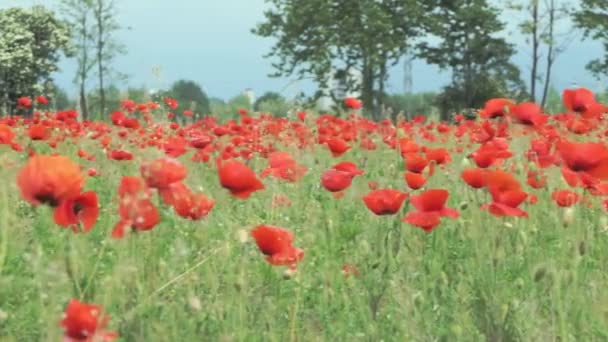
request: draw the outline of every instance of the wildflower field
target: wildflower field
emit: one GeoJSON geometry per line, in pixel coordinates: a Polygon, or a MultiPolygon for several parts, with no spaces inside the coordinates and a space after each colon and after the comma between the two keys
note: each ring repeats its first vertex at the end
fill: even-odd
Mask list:
{"type": "Polygon", "coordinates": [[[545,114],[537,104],[491,99],[473,120],[457,114],[450,122],[433,122],[423,117],[372,122],[360,115],[362,103],[352,97],[345,100],[346,113],[340,116],[300,111],[285,118],[239,110],[238,119],[222,122],[211,115],[195,122],[178,123],[177,118],[193,114],[168,97],[163,103],[137,103],[127,100],[103,122],[79,121],[76,111],[48,112],[43,97],[19,99],[21,109],[35,108],[33,116],[0,118],[0,341],[560,341],[608,341],[608,125],[601,118],[608,110],[589,90],[581,88],[563,91],[564,112],[545,114]]]}

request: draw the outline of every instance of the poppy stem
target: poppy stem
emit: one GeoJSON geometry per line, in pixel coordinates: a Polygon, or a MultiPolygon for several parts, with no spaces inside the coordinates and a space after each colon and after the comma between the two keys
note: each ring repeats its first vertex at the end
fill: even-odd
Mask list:
{"type": "Polygon", "coordinates": [[[67,242],[65,245],[65,257],[64,261],[65,261],[66,272],[68,276],[71,281],[73,287],[73,291],[77,294],[78,298],[82,298],[83,293],[82,292],[78,280],[75,275],[72,254],[73,247],[72,246],[72,242],[71,238],[67,238],[67,242]]]}

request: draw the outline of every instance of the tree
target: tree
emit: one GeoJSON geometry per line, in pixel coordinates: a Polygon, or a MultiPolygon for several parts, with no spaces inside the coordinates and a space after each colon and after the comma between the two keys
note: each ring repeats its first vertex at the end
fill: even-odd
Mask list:
{"type": "Polygon", "coordinates": [[[504,38],[496,37],[496,33],[503,30],[505,24],[499,21],[497,9],[488,5],[487,0],[433,0],[425,3],[427,13],[426,30],[432,38],[419,44],[418,56],[430,63],[437,65],[443,70],[449,70],[452,74],[452,83],[444,88],[438,99],[438,104],[445,119],[453,111],[458,111],[469,108],[480,108],[489,97],[519,95],[523,87],[518,68],[510,60],[515,51],[512,45],[506,42],[504,38]],[[430,43],[433,39],[439,42],[430,43]]]}
{"type": "Polygon", "coordinates": [[[51,74],[59,69],[57,64],[61,55],[71,56],[70,31],[67,24],[55,17],[54,13],[41,6],[35,6],[29,9],[19,8],[11,8],[0,11],[0,109],[3,113],[7,113],[13,109],[17,98],[21,96],[31,96],[42,94],[46,85],[52,81],[51,74]]]}
{"type": "MultiPolygon", "coordinates": [[[[297,75],[298,79],[311,78],[318,84],[320,89],[327,89],[332,78],[341,78],[345,81],[348,91],[360,90],[362,99],[367,109],[375,114],[384,94],[384,87],[388,74],[388,66],[398,62],[410,47],[411,40],[418,34],[419,22],[423,17],[419,0],[268,0],[274,7],[265,12],[265,21],[251,31],[259,36],[276,38],[276,42],[267,57],[279,58],[273,65],[276,71],[272,76],[290,76],[297,75]],[[362,75],[360,82],[346,78],[352,68],[360,71],[362,75]]],[[[320,91],[315,97],[327,96],[336,97],[331,93],[320,91]]]]}
{"type": "Polygon", "coordinates": [[[583,30],[584,37],[593,39],[602,42],[604,49],[604,56],[593,60],[587,65],[587,69],[593,73],[598,79],[603,75],[608,75],[608,0],[581,0],[581,9],[574,13],[574,20],[577,27],[583,30]]]}
{"type": "Polygon", "coordinates": [[[285,116],[290,109],[290,105],[282,95],[278,93],[274,92],[266,92],[260,97],[256,101],[254,105],[254,110],[258,112],[271,113],[277,116],[285,116]]]}
{"type": "Polygon", "coordinates": [[[541,81],[542,91],[541,106],[545,108],[551,79],[552,69],[558,55],[562,53],[573,39],[572,35],[575,31],[566,23],[571,11],[568,1],[562,2],[558,0],[516,0],[508,3],[507,8],[524,13],[525,17],[519,24],[520,31],[527,37],[527,42],[530,43],[531,57],[530,83],[529,88],[531,100],[535,102],[538,91],[537,83],[541,81]],[[541,54],[544,49],[545,55],[545,69],[544,78],[540,70],[541,67],[541,54]],[[558,31],[558,27],[563,28],[558,31]]]}
{"type": "Polygon", "coordinates": [[[73,29],[73,33],[74,45],[76,50],[77,72],[74,81],[79,87],[79,103],[82,116],[85,120],[89,118],[86,83],[93,68],[97,62],[96,57],[89,54],[94,48],[93,39],[94,26],[93,19],[93,0],[61,0],[62,11],[73,29]]]}
{"type": "Polygon", "coordinates": [[[209,98],[202,89],[200,85],[193,81],[187,80],[179,80],[174,82],[168,92],[168,96],[177,100],[182,110],[188,109],[193,111],[195,114],[194,118],[197,119],[203,116],[211,113],[209,98]]]}
{"type": "Polygon", "coordinates": [[[113,71],[111,66],[114,59],[119,55],[126,53],[126,47],[115,39],[115,33],[121,29],[121,27],[116,20],[116,0],[92,0],[93,4],[94,30],[93,34],[95,45],[95,54],[97,69],[100,112],[105,115],[107,104],[105,90],[105,82],[107,78],[113,71]]]}

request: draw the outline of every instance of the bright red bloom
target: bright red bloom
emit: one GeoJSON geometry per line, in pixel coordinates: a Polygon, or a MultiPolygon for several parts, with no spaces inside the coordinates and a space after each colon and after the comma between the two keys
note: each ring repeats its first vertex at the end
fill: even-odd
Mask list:
{"type": "Polygon", "coordinates": [[[594,117],[599,108],[594,95],[591,91],[585,88],[578,88],[576,89],[568,89],[564,90],[562,97],[564,107],[570,111],[579,113],[588,118],[594,117]]]}
{"type": "Polygon", "coordinates": [[[453,218],[458,218],[459,214],[456,210],[446,207],[445,207],[449,194],[448,190],[438,189],[430,189],[417,196],[411,196],[410,201],[416,210],[407,214],[403,220],[403,221],[423,229],[427,232],[429,232],[441,222],[441,217],[447,216],[453,218]]]}
{"type": "Polygon", "coordinates": [[[569,207],[577,203],[579,199],[579,195],[576,193],[572,191],[568,190],[557,190],[552,193],[551,197],[559,207],[569,207]]]}
{"type": "Polygon", "coordinates": [[[267,256],[266,260],[273,265],[285,265],[289,266],[294,265],[303,259],[304,255],[304,251],[302,249],[292,246],[294,237],[292,233],[280,227],[265,225],[257,225],[251,232],[252,237],[255,239],[257,245],[261,252],[267,256]]]}
{"type": "Polygon", "coordinates": [[[299,165],[296,162],[290,154],[286,152],[274,152],[268,157],[269,167],[262,171],[261,177],[265,177],[268,175],[291,182],[296,182],[306,173],[307,169],[305,166],[299,165]]]}
{"type": "Polygon", "coordinates": [[[97,342],[95,341],[107,342],[112,341],[118,338],[118,334],[111,332],[106,332],[105,328],[110,319],[110,317],[103,314],[102,308],[99,305],[83,303],[76,299],[72,299],[68,304],[63,319],[60,324],[64,329],[64,341],[74,342],[78,341],[85,342],[97,342]]]}
{"type": "Polygon", "coordinates": [[[491,99],[487,101],[483,110],[479,112],[480,117],[485,118],[493,118],[505,116],[505,114],[511,110],[514,105],[514,103],[510,100],[502,98],[497,98],[495,99],[491,99]]]}
{"type": "Polygon", "coordinates": [[[539,172],[530,170],[532,171],[528,171],[527,178],[527,184],[531,187],[535,189],[540,189],[546,187],[547,180],[547,176],[539,172]]]}
{"type": "Polygon", "coordinates": [[[28,130],[28,136],[33,140],[44,140],[48,138],[49,137],[49,133],[47,129],[44,125],[38,124],[36,124],[31,126],[28,130]]]}
{"type": "Polygon", "coordinates": [[[178,106],[178,102],[174,99],[168,97],[164,99],[167,106],[173,110],[175,110],[178,106]]]}
{"type": "Polygon", "coordinates": [[[406,170],[411,172],[418,173],[422,173],[428,164],[428,159],[422,156],[417,153],[407,153],[405,156],[405,166],[406,170]]]}
{"type": "Polygon", "coordinates": [[[35,155],[29,159],[27,163],[19,172],[17,178],[17,184],[20,190],[23,199],[34,205],[45,204],[55,207],[65,200],[78,197],[81,191],[84,182],[84,178],[79,165],[73,162],[68,158],[64,156],[35,155]]]}
{"type": "Polygon", "coordinates": [[[518,123],[526,125],[538,126],[542,126],[546,123],[548,119],[548,115],[542,113],[542,108],[538,104],[531,102],[525,102],[527,103],[522,103],[515,106],[511,109],[511,115],[515,120],[518,123]]]}
{"type": "Polygon", "coordinates": [[[222,163],[219,167],[218,173],[221,186],[229,190],[232,195],[238,198],[245,199],[249,198],[252,193],[264,189],[264,185],[257,177],[253,170],[243,163],[237,160],[230,160],[222,163]]]}
{"type": "Polygon", "coordinates": [[[487,183],[487,173],[485,169],[479,168],[469,168],[462,171],[461,177],[467,184],[473,188],[477,189],[485,187],[487,183]]]}
{"type": "Polygon", "coordinates": [[[427,180],[422,174],[411,172],[405,172],[404,174],[404,178],[406,183],[410,189],[415,190],[419,189],[423,187],[427,180]]]}
{"type": "Polygon", "coordinates": [[[91,230],[97,221],[99,214],[99,207],[97,194],[94,192],[85,192],[74,198],[67,199],[61,202],[59,206],[54,209],[54,219],[55,223],[61,226],[70,228],[75,232],[79,232],[78,225],[80,222],[85,233],[91,230]]]}
{"type": "Polygon", "coordinates": [[[16,134],[12,131],[10,127],[4,124],[0,124],[0,144],[11,144],[16,134]]]}
{"type": "Polygon", "coordinates": [[[345,98],[344,103],[346,107],[347,108],[356,110],[361,109],[363,105],[361,101],[355,98],[350,97],[346,97],[348,98],[345,98]]]}
{"type": "Polygon", "coordinates": [[[46,105],[50,102],[49,101],[45,96],[41,95],[40,95],[36,97],[36,102],[40,105],[46,105]]]}
{"type": "Polygon", "coordinates": [[[186,168],[178,160],[167,157],[163,157],[152,161],[142,163],[140,170],[142,176],[149,187],[160,189],[167,188],[170,184],[181,181],[186,178],[187,172],[186,168]]]}
{"type": "Polygon", "coordinates": [[[21,97],[17,99],[17,108],[20,109],[27,109],[31,107],[32,105],[32,100],[28,97],[21,97]]]}
{"type": "Polygon", "coordinates": [[[193,220],[198,220],[207,216],[214,206],[215,202],[209,199],[203,193],[193,193],[191,192],[181,196],[175,196],[173,199],[173,206],[176,212],[179,216],[193,220]]]}
{"type": "Polygon", "coordinates": [[[112,232],[112,237],[117,238],[122,238],[128,228],[134,229],[136,231],[146,231],[151,229],[160,222],[160,214],[158,210],[151,202],[151,193],[145,182],[142,178],[131,176],[126,176],[122,178],[118,191],[118,194],[120,198],[119,209],[120,220],[114,228],[112,232]]]}
{"type": "Polygon", "coordinates": [[[363,200],[368,209],[377,215],[392,215],[397,213],[401,207],[404,201],[408,196],[408,194],[392,189],[382,189],[380,190],[375,190],[362,197],[363,200]]]}
{"type": "Polygon", "coordinates": [[[131,160],[133,159],[133,155],[131,152],[123,150],[113,150],[108,153],[108,158],[119,161],[126,161],[131,160]]]}
{"type": "Polygon", "coordinates": [[[354,177],[355,176],[363,175],[365,171],[358,169],[358,168],[356,164],[352,162],[344,161],[346,162],[341,162],[331,167],[331,169],[341,171],[349,174],[354,177]]]}
{"type": "Polygon", "coordinates": [[[349,173],[332,169],[329,169],[324,172],[321,177],[321,183],[323,187],[327,190],[331,192],[337,192],[342,191],[348,188],[352,183],[353,175],[349,173]]]}
{"type": "Polygon", "coordinates": [[[327,141],[327,145],[331,152],[334,157],[338,157],[342,155],[352,147],[346,143],[343,139],[337,138],[333,138],[327,141]]]}
{"type": "Polygon", "coordinates": [[[600,143],[576,143],[564,141],[560,141],[557,145],[557,150],[561,157],[564,163],[562,170],[562,174],[570,186],[576,186],[579,182],[580,177],[587,175],[595,178],[599,180],[604,180],[608,179],[608,148],[604,145],[600,143]]]}
{"type": "Polygon", "coordinates": [[[488,175],[488,189],[494,202],[482,206],[482,209],[487,209],[492,214],[496,216],[513,216],[526,217],[529,215],[525,212],[517,207],[524,202],[528,196],[528,194],[522,191],[520,183],[509,173],[502,171],[495,171],[488,175]]]}

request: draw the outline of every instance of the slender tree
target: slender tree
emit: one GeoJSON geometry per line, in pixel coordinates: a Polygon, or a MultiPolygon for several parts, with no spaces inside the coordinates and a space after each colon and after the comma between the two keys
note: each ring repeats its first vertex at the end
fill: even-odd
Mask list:
{"type": "Polygon", "coordinates": [[[93,42],[94,38],[93,33],[95,29],[93,19],[93,0],[62,0],[62,11],[73,29],[73,33],[74,45],[76,50],[77,72],[73,81],[79,86],[79,104],[82,115],[85,120],[89,118],[89,111],[86,86],[91,72],[97,63],[96,57],[89,52],[94,50],[93,42]]]}
{"type": "Polygon", "coordinates": [[[539,90],[542,91],[541,104],[544,107],[550,85],[553,67],[557,58],[568,46],[576,32],[572,28],[568,20],[571,10],[571,1],[549,0],[514,0],[507,3],[508,9],[524,15],[523,19],[519,24],[520,31],[526,37],[526,41],[529,45],[531,58],[531,65],[529,79],[529,89],[531,101],[536,101],[539,90]],[[542,70],[544,60],[544,75],[542,70]]]}
{"type": "Polygon", "coordinates": [[[100,108],[101,113],[105,113],[107,107],[105,90],[107,78],[112,71],[112,63],[117,56],[126,52],[126,47],[115,39],[115,35],[121,28],[116,19],[117,4],[115,0],[93,0],[93,6],[94,30],[93,34],[95,45],[95,57],[97,68],[100,108]]]}

